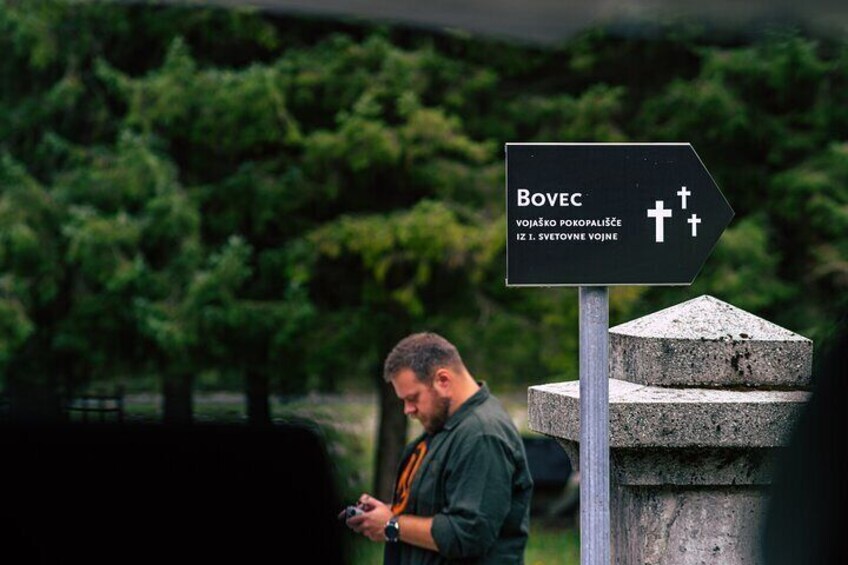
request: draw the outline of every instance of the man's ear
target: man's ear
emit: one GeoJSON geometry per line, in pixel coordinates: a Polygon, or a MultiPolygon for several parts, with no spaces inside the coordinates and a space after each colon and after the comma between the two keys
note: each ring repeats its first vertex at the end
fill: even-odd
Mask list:
{"type": "Polygon", "coordinates": [[[445,395],[451,391],[453,383],[452,375],[448,369],[444,368],[440,368],[435,371],[433,381],[433,387],[437,389],[442,395],[445,395]]]}

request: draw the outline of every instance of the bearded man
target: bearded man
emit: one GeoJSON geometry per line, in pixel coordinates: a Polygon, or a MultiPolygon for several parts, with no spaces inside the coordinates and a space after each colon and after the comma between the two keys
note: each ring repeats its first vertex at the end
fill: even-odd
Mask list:
{"type": "Polygon", "coordinates": [[[365,512],[347,520],[347,526],[374,541],[385,543],[384,565],[414,565],[446,563],[450,560],[483,564],[522,563],[529,529],[529,504],[533,486],[522,441],[513,422],[485,383],[476,381],[468,371],[455,346],[436,333],[421,333],[408,336],[397,344],[385,360],[384,377],[402,401],[405,414],[420,421],[425,431],[405,448],[399,468],[392,503],[387,504],[365,493],[357,503],[365,512]]]}

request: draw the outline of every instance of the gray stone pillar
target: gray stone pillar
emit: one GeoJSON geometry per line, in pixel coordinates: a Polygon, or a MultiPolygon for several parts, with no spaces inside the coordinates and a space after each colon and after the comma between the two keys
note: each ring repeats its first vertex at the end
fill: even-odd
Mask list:
{"type": "MultiPolygon", "coordinates": [[[[759,564],[759,531],[768,487],[772,477],[771,464],[779,448],[787,443],[793,422],[810,394],[802,390],[810,385],[813,342],[712,297],[706,295],[610,329],[610,410],[612,562],[618,565],[759,564]]],[[[577,381],[530,387],[528,403],[530,429],[557,438],[577,469],[580,437],[579,385],[577,381]]]]}

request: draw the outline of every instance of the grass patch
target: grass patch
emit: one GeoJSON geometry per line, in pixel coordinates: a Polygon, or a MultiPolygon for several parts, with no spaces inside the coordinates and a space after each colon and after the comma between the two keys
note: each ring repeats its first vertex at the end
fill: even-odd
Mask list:
{"type": "Polygon", "coordinates": [[[535,523],[531,519],[531,530],[525,554],[525,565],[547,565],[551,564],[566,565],[578,565],[580,561],[580,546],[579,533],[574,529],[556,528],[548,523],[535,523]]]}

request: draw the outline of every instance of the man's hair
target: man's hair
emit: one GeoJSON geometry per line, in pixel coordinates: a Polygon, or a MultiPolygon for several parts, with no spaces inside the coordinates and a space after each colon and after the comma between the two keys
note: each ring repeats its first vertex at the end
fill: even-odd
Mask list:
{"type": "Polygon", "coordinates": [[[455,346],[443,337],[434,333],[425,332],[410,335],[403,339],[394,347],[385,360],[384,369],[384,380],[388,382],[404,369],[411,369],[419,381],[428,384],[432,383],[436,370],[443,367],[447,367],[457,370],[464,370],[465,366],[455,346]]]}

